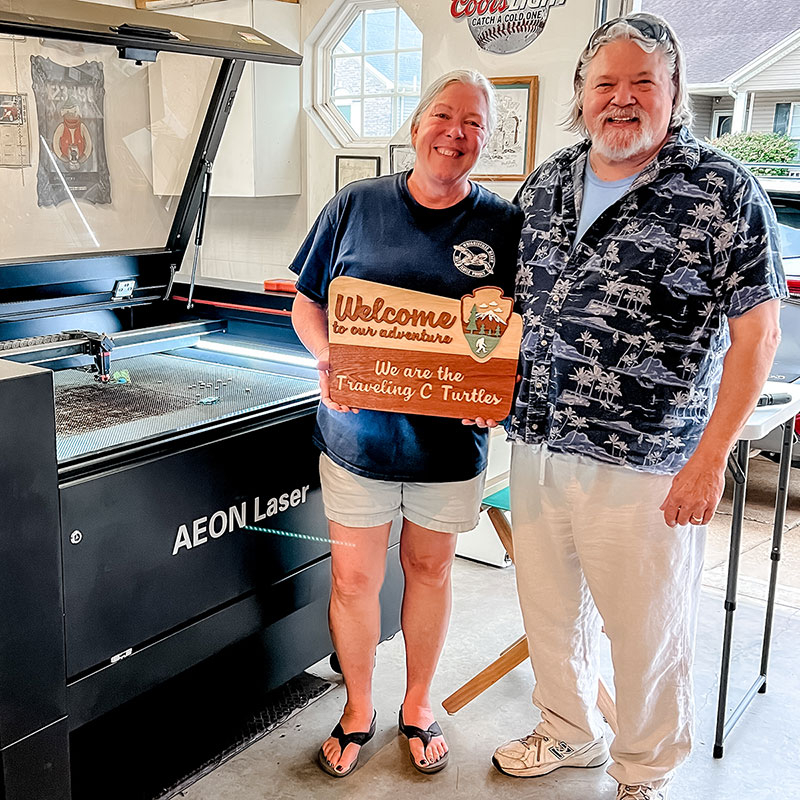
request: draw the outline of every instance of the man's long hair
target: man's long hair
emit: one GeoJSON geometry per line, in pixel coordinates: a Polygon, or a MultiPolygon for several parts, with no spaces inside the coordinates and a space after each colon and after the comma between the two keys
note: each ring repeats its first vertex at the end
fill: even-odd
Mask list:
{"type": "Polygon", "coordinates": [[[576,67],[573,84],[574,90],[563,125],[568,131],[576,133],[588,138],[588,133],[583,116],[583,104],[586,77],[589,65],[601,47],[617,40],[626,39],[633,41],[647,53],[658,51],[662,53],[671,76],[674,90],[672,115],[669,127],[674,130],[683,125],[690,125],[692,118],[686,81],[684,51],[671,27],[663,18],[652,14],[639,13],[622,17],[615,21],[599,36],[593,34],[580,56],[576,67]],[[643,34],[639,29],[627,22],[634,18],[663,27],[668,34],[663,41],[657,41],[643,34]]]}

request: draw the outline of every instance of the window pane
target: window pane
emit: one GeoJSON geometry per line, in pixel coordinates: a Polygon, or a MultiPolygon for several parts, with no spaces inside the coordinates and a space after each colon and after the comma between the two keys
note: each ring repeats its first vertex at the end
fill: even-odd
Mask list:
{"type": "Polygon", "coordinates": [[[361,104],[361,100],[349,100],[341,101],[335,103],[336,108],[350,125],[358,136],[362,136],[361,104]]]}
{"type": "Polygon", "coordinates": [[[351,102],[339,101],[334,105],[348,123],[351,123],[351,102]]]}
{"type": "MultiPolygon", "coordinates": [[[[94,256],[128,250],[164,249],[175,221],[176,201],[185,184],[202,131],[210,94],[218,78],[222,59],[161,51],[157,64],[148,63],[138,68],[120,59],[115,46],[29,37],[5,38],[0,37],[3,60],[0,81],[0,150],[10,141],[14,148],[3,153],[6,164],[35,165],[25,170],[0,169],[0,265],[24,259],[67,258],[90,251],[94,256]],[[18,69],[19,89],[9,77],[13,67],[18,69]],[[67,64],[83,65],[75,69],[57,65],[66,60],[67,64]],[[37,158],[40,181],[36,181],[37,158]]],[[[3,274],[2,288],[8,287],[9,274],[3,274]]]]}
{"type": "Polygon", "coordinates": [[[361,57],[343,56],[345,57],[333,56],[333,89],[332,93],[334,97],[341,95],[361,95],[361,57]]]}
{"type": "Polygon", "coordinates": [[[398,56],[398,83],[397,87],[399,91],[409,91],[418,92],[420,88],[421,70],[421,53],[403,53],[398,56]]]}
{"type": "Polygon", "coordinates": [[[400,112],[398,122],[398,127],[402,125],[408,117],[412,114],[419,102],[419,96],[407,96],[400,98],[400,112]]]}
{"type": "Polygon", "coordinates": [[[399,20],[399,38],[398,45],[399,49],[422,48],[422,35],[408,16],[400,9],[399,20]]]}
{"type": "Polygon", "coordinates": [[[396,9],[379,9],[366,12],[366,51],[395,50],[395,35],[396,9]]]}
{"type": "Polygon", "coordinates": [[[327,89],[330,100],[357,137],[390,137],[412,113],[418,102],[421,88],[421,54],[422,36],[406,14],[395,5],[391,8],[369,9],[361,12],[345,33],[335,44],[331,53],[330,85],[327,89]]]}
{"type": "Polygon", "coordinates": [[[365,98],[364,103],[364,128],[363,135],[367,137],[386,137],[391,136],[393,132],[392,125],[392,98],[386,97],[384,98],[365,98]]]}
{"type": "Polygon", "coordinates": [[[790,138],[796,138],[800,137],[800,103],[792,103],[791,124],[789,134],[790,138]]]}
{"type": "Polygon", "coordinates": [[[382,54],[380,55],[369,55],[365,57],[366,64],[365,71],[364,90],[366,94],[380,93],[385,94],[394,92],[395,54],[382,54]]]}
{"type": "Polygon", "coordinates": [[[334,51],[336,53],[358,52],[362,51],[362,31],[363,11],[356,19],[345,34],[339,41],[334,51]]]}

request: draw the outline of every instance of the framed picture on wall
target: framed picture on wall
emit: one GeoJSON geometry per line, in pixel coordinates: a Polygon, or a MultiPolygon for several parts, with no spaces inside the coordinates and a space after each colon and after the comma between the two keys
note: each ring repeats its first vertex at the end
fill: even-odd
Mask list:
{"type": "Polygon", "coordinates": [[[538,76],[489,78],[497,92],[497,125],[477,164],[471,177],[478,180],[496,181],[507,180],[523,180],[533,168],[535,149],[535,140],[538,100],[538,76]]]}
{"type": "Polygon", "coordinates": [[[389,144],[389,168],[390,174],[407,171],[413,168],[416,156],[413,146],[410,144],[389,144]]]}
{"type": "Polygon", "coordinates": [[[380,156],[336,155],[336,162],[335,188],[336,192],[351,182],[380,175],[380,156]]]}
{"type": "Polygon", "coordinates": [[[0,167],[31,167],[30,152],[30,142],[27,109],[27,96],[22,94],[0,93],[0,167]]]}

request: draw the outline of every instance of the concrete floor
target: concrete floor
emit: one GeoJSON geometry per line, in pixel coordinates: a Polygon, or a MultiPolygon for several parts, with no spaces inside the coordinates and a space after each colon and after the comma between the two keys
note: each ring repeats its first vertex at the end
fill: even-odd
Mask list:
{"type": "MultiPolygon", "coordinates": [[[[315,766],[317,749],[338,719],[345,694],[337,676],[321,663],[313,671],[338,683],[336,688],[257,743],[189,788],[182,796],[192,800],[238,800],[312,798],[343,800],[350,798],[436,798],[440,800],[539,798],[550,800],[612,800],[617,785],[602,770],[562,769],[540,779],[511,779],[496,772],[489,761],[497,743],[528,733],[535,725],[537,715],[529,700],[534,680],[528,663],[524,663],[451,718],[442,709],[439,719],[451,749],[450,766],[435,776],[422,776],[410,766],[406,743],[397,736],[396,717],[403,690],[403,645],[401,634],[378,648],[375,681],[378,733],[365,747],[357,770],[345,779],[330,779],[315,766]]],[[[712,759],[723,619],[723,590],[726,578],[729,503],[724,501],[710,529],[699,627],[695,679],[698,721],[695,751],[677,775],[670,800],[781,800],[800,796],[800,764],[797,756],[800,737],[800,668],[796,656],[800,642],[800,475],[794,475],[786,526],[767,695],[757,696],[727,741],[723,760],[712,759]]],[[[451,628],[433,688],[438,703],[492,660],[523,632],[515,594],[513,567],[502,570],[457,558],[454,570],[454,604],[451,628]]],[[[734,706],[757,675],[772,530],[770,518],[778,467],[763,459],[752,460],[740,573],[740,603],[737,611],[729,698],[734,706]]]]}

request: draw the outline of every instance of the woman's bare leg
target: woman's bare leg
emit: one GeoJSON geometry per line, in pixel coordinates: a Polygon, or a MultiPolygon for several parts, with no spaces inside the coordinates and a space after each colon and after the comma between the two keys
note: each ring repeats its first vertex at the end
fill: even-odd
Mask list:
{"type": "MultiPolygon", "coordinates": [[[[341,722],[344,733],[369,730],[373,715],[372,678],[375,652],[380,636],[380,618],[379,593],[383,582],[389,534],[391,523],[369,528],[353,528],[329,521],[331,543],[332,588],[329,612],[329,621],[331,634],[346,686],[347,698],[341,722]]],[[[332,767],[345,771],[355,759],[360,748],[354,744],[348,745],[341,754],[338,741],[330,736],[322,745],[323,753],[332,767]]]]}
{"type": "MultiPolygon", "coordinates": [[[[457,539],[456,535],[434,531],[404,519],[400,548],[401,562],[405,577],[405,589],[402,608],[402,626],[406,649],[407,685],[403,706],[403,722],[426,730],[434,720],[430,699],[430,687],[443,646],[450,618],[451,604],[451,569],[457,539]]],[[[448,749],[443,737],[435,737],[426,749],[417,737],[410,740],[411,752],[418,764],[433,763],[444,755],[448,749]]]]}

